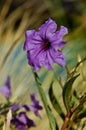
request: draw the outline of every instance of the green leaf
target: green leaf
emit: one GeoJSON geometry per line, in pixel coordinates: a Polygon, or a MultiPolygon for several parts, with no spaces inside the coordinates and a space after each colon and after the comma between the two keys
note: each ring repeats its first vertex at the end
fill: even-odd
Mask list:
{"type": "Polygon", "coordinates": [[[41,86],[40,80],[37,74],[37,73],[32,72],[34,73],[35,81],[36,81],[39,92],[40,96],[42,101],[47,114],[49,121],[51,130],[58,130],[58,125],[57,127],[56,121],[49,106],[47,100],[45,93],[42,87],[41,86]]]}
{"type": "Polygon", "coordinates": [[[57,100],[55,96],[54,97],[53,89],[53,85],[52,87],[53,83],[52,81],[50,88],[49,89],[49,97],[52,104],[54,108],[64,121],[65,117],[65,116],[60,106],[60,105],[57,100]]]}
{"type": "Polygon", "coordinates": [[[72,86],[75,80],[79,75],[79,74],[75,76],[68,80],[65,84],[63,88],[63,92],[62,95],[63,93],[63,98],[64,104],[67,110],[67,112],[70,112],[71,108],[71,99],[72,95],[71,94],[72,90],[72,86]]]}

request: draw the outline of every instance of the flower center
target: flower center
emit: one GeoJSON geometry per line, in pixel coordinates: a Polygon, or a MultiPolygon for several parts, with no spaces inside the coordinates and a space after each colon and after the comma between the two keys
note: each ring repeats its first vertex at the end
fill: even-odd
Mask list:
{"type": "Polygon", "coordinates": [[[51,46],[51,43],[47,40],[45,40],[45,41],[42,47],[43,47],[44,50],[48,50],[51,46]]]}

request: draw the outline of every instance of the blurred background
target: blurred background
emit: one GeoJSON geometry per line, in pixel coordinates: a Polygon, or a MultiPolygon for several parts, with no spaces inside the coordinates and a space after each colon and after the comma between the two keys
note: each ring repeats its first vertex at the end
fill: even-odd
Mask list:
{"type": "MultiPolygon", "coordinates": [[[[40,97],[38,93],[38,92],[31,69],[31,68],[27,63],[26,52],[23,51],[23,47],[25,38],[25,34],[26,30],[33,29],[38,29],[40,25],[44,23],[49,17],[56,21],[57,25],[58,23],[58,28],[62,25],[66,26],[69,30],[69,34],[64,38],[67,42],[67,43],[63,50],[68,66],[69,69],[71,69],[76,65],[78,61],[86,56],[86,0],[0,0],[0,86],[4,85],[4,82],[8,74],[11,78],[12,95],[11,99],[12,101],[16,101],[21,104],[25,103],[29,104],[30,102],[30,93],[36,93],[36,94],[40,101],[40,97]]],[[[50,130],[47,117],[45,112],[44,109],[41,113],[42,118],[40,119],[36,118],[31,112],[30,117],[35,120],[36,120],[37,127],[35,128],[31,128],[31,130],[36,129],[36,130],[40,129],[42,130],[47,129],[45,130],[50,130]]],[[[49,72],[43,68],[38,72],[38,73],[43,83],[43,87],[46,93],[46,95],[54,72],[49,72]]],[[[78,68],[81,73],[83,70],[83,75],[85,78],[80,78],[79,82],[76,83],[76,84],[81,95],[83,92],[83,90],[86,91],[86,77],[85,76],[86,74],[85,63],[82,68],[78,68]],[[82,87],[80,90],[79,87],[82,85],[82,87]],[[83,84],[81,83],[82,79],[83,80],[83,84]]],[[[62,75],[63,82],[66,77],[66,73],[65,70],[57,65],[54,65],[55,70],[55,74],[60,76],[61,77],[62,75]]],[[[55,92],[56,96],[59,100],[60,101],[65,113],[65,110],[62,102],[61,91],[62,93],[60,86],[59,88],[59,84],[55,83],[55,92]]],[[[59,125],[59,128],[61,128],[62,122],[58,114],[54,112],[59,125]]],[[[4,97],[1,97],[4,99],[0,102],[5,101],[4,97]]]]}

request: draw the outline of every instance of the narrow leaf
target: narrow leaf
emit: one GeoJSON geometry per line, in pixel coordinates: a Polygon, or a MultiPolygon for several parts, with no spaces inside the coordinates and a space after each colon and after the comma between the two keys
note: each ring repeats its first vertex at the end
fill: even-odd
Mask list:
{"type": "Polygon", "coordinates": [[[54,84],[52,82],[51,85],[49,89],[49,97],[52,104],[57,113],[58,113],[64,121],[65,117],[65,116],[60,106],[60,105],[57,100],[55,96],[54,97],[53,89],[52,85],[54,84]]]}
{"type": "Polygon", "coordinates": [[[37,74],[38,73],[34,73],[35,81],[36,81],[39,92],[41,98],[45,109],[49,120],[51,130],[58,130],[58,125],[57,127],[56,121],[49,106],[47,100],[45,93],[41,86],[40,80],[37,74]]]}
{"type": "Polygon", "coordinates": [[[63,88],[63,98],[64,104],[68,112],[70,112],[71,106],[71,100],[72,94],[71,96],[72,86],[75,80],[79,75],[80,74],[77,75],[73,77],[65,83],[64,87],[63,88]]]}

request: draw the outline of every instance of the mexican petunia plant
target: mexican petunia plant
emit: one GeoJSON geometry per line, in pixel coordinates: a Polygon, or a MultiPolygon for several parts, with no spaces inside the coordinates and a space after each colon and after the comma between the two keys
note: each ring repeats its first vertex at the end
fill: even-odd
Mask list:
{"type": "MultiPolygon", "coordinates": [[[[57,30],[57,26],[56,22],[49,18],[44,24],[39,27],[38,31],[34,30],[30,30],[26,31],[25,38],[24,46],[23,47],[24,51],[26,51],[27,55],[28,63],[32,68],[34,77],[38,87],[39,93],[48,117],[51,130],[59,130],[57,129],[66,130],[75,130],[79,128],[78,125],[80,125],[80,121],[86,116],[86,105],[85,107],[86,100],[86,96],[85,92],[80,98],[77,94],[77,91],[72,89],[73,83],[77,80],[80,75],[79,72],[77,75],[77,69],[81,63],[85,61],[86,59],[86,58],[85,58],[78,62],[76,66],[72,69],[72,71],[68,69],[66,61],[62,52],[62,49],[66,43],[63,39],[66,34],[68,34],[68,30],[66,27],[62,26],[61,26],[59,30],[57,30]],[[45,67],[48,71],[52,70],[53,72],[53,65],[54,63],[59,65],[65,69],[67,74],[67,79],[64,84],[63,86],[61,78],[58,74],[58,77],[54,76],[51,82],[50,87],[48,92],[51,103],[53,107],[60,116],[63,121],[63,124],[60,128],[59,126],[52,109],[48,102],[44,89],[42,88],[42,84],[40,80],[39,76],[37,72],[43,67],[45,67]],[[62,95],[64,106],[66,109],[66,113],[64,113],[59,102],[56,98],[53,89],[53,85],[55,78],[59,80],[56,80],[60,84],[62,91],[62,95]]],[[[39,116],[36,111],[36,109],[33,109],[34,104],[28,108],[33,110],[35,114],[39,116]]],[[[83,126],[80,128],[83,129],[84,123],[83,126]]]]}
{"type": "MultiPolygon", "coordinates": [[[[10,77],[7,77],[5,84],[5,85],[0,87],[0,93],[4,96],[6,97],[7,101],[8,102],[4,104],[0,104],[0,116],[4,116],[4,114],[6,119],[6,116],[10,109],[11,113],[11,117],[12,116],[10,120],[10,123],[7,122],[9,122],[9,118],[8,119],[6,122],[6,129],[9,130],[10,127],[12,126],[18,130],[27,130],[27,128],[36,127],[36,125],[33,120],[34,119],[30,119],[28,116],[28,112],[32,112],[31,111],[38,117],[41,117],[39,113],[39,110],[42,110],[42,106],[40,105],[38,100],[36,99],[36,95],[33,93],[30,95],[32,103],[31,105],[24,104],[20,106],[19,104],[15,102],[12,102],[10,101],[11,97],[11,93],[12,95],[11,90],[10,77]]],[[[4,122],[4,120],[1,124],[2,127],[4,122]]],[[[10,116],[8,113],[8,117],[10,117],[10,116]]]]}
{"type": "Polygon", "coordinates": [[[67,27],[63,26],[61,26],[57,31],[57,25],[55,21],[50,18],[44,23],[44,24],[39,27],[38,31],[34,30],[30,30],[26,31],[25,38],[24,47],[23,45],[23,50],[26,51],[27,55],[28,64],[31,66],[33,75],[41,98],[41,99],[40,103],[36,98],[35,92],[30,95],[31,100],[31,104],[30,105],[26,104],[21,105],[15,102],[12,102],[11,98],[12,94],[11,89],[10,77],[8,76],[3,86],[0,86],[0,94],[2,94],[6,99],[6,103],[1,103],[0,106],[0,128],[3,130],[27,130],[33,127],[36,128],[36,123],[29,115],[30,111],[32,113],[41,120],[42,116],[42,115],[38,112],[44,108],[49,121],[50,129],[53,130],[82,130],[86,129],[86,92],[82,90],[82,84],[85,83],[85,88],[86,86],[86,78],[83,73],[81,68],[81,72],[80,73],[79,68],[81,65],[86,59],[86,57],[80,60],[72,70],[68,69],[66,60],[62,51],[62,50],[65,45],[67,41],[64,40],[65,35],[68,35],[68,31],[67,27]],[[48,72],[52,71],[53,74],[51,79],[49,79],[50,81],[50,86],[48,86],[48,93],[45,92],[43,86],[43,79],[42,81],[40,76],[39,78],[39,73],[38,73],[43,66],[48,72]],[[62,101],[64,104],[64,108],[62,108],[62,104],[60,104],[59,99],[58,101],[54,92],[58,93],[59,91],[56,92],[57,89],[54,90],[54,83],[58,83],[61,87],[61,97],[62,101]],[[63,83],[62,81],[62,76],[58,75],[57,77],[57,69],[53,67],[55,66],[53,64],[57,64],[64,69],[66,73],[67,77],[64,81],[63,83]],[[80,82],[82,94],[80,95],[79,96],[78,91],[76,87],[74,88],[73,86],[74,82],[78,82],[78,77],[81,77],[82,81],[82,83],[80,82]],[[60,127],[59,122],[59,120],[55,114],[54,109],[58,114],[60,119],[61,118],[62,119],[62,123],[60,127]],[[43,104],[43,108],[40,104],[41,101],[43,104]]]}

